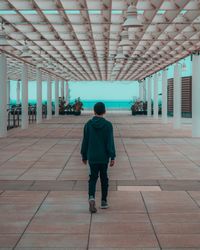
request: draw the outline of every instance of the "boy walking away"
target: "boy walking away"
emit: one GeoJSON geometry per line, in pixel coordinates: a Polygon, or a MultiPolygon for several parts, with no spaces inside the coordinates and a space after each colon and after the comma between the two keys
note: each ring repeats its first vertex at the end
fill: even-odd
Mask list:
{"type": "Polygon", "coordinates": [[[81,150],[82,160],[86,166],[88,160],[90,168],[89,185],[89,189],[88,193],[89,197],[89,211],[92,213],[96,213],[97,211],[95,204],[96,183],[98,178],[100,172],[101,190],[101,204],[100,208],[105,209],[109,207],[107,202],[107,198],[109,182],[107,171],[109,162],[110,160],[110,167],[114,166],[116,154],[115,153],[115,148],[113,134],[113,126],[110,122],[103,118],[103,116],[106,112],[105,106],[103,102],[99,102],[94,105],[94,112],[95,116],[85,124],[84,133],[81,150]]]}

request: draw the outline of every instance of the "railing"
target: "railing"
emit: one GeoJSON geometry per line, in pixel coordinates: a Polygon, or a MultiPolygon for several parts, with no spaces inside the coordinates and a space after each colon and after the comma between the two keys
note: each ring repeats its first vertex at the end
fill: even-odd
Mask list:
{"type": "Polygon", "coordinates": [[[20,125],[20,120],[21,108],[17,106],[13,107],[12,107],[8,109],[7,108],[8,120],[7,128],[8,130],[14,128],[21,126],[20,125]]]}
{"type": "Polygon", "coordinates": [[[29,106],[28,109],[29,123],[34,123],[36,120],[36,105],[32,106],[29,106]]]}
{"type": "MultiPolygon", "coordinates": [[[[19,127],[21,124],[21,114],[22,112],[21,105],[9,105],[9,107],[7,109],[7,129],[9,130],[13,128],[19,127]]],[[[35,105],[29,105],[28,110],[28,117],[29,123],[35,123],[37,118],[37,106],[35,105]]],[[[42,105],[42,117],[44,120],[47,116],[47,107],[46,105],[42,105]]]]}
{"type": "Polygon", "coordinates": [[[47,118],[47,105],[42,105],[42,117],[43,119],[47,118]]]}

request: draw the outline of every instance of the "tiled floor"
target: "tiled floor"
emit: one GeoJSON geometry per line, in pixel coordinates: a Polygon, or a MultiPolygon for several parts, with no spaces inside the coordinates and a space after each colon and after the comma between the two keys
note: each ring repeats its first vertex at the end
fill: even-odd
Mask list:
{"type": "MultiPolygon", "coordinates": [[[[0,139],[0,250],[6,249],[43,250],[47,249],[72,250],[100,250],[104,249],[113,250],[125,250],[188,249],[200,249],[200,139],[191,138],[191,124],[186,121],[180,130],[174,130],[170,121],[167,125],[163,125],[160,120],[144,117],[134,117],[122,113],[109,115],[106,117],[113,122],[117,152],[116,166],[109,169],[110,180],[109,209],[105,210],[98,209],[98,213],[92,216],[88,213],[87,194],[87,186],[88,172],[87,167],[81,164],[80,153],[79,155],[83,124],[89,119],[89,114],[78,117],[68,116],[46,121],[39,125],[33,125],[27,130],[16,129],[9,131],[8,138],[0,139]]],[[[100,186],[98,183],[97,203],[99,206],[100,192],[100,186]]]]}

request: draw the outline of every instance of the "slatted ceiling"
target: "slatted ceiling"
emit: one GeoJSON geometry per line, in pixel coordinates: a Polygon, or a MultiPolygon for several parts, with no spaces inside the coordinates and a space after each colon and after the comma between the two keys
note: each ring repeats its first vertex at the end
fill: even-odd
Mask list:
{"type": "MultiPolygon", "coordinates": [[[[10,56],[9,54],[7,59],[8,65],[7,69],[8,79],[16,80],[21,79],[22,73],[21,74],[22,66],[22,61],[12,57],[12,53],[10,56]]],[[[28,71],[28,76],[29,80],[33,80],[32,81],[36,79],[36,68],[33,64],[32,66],[33,60],[34,59],[29,59],[28,61],[32,64],[29,64],[28,71]]],[[[50,71],[47,69],[46,71],[42,70],[42,78],[43,80],[47,80],[48,74],[49,76],[50,71]]],[[[59,75],[57,73],[54,78],[57,77],[58,79],[59,75]]]]}
{"type": "MultiPolygon", "coordinates": [[[[163,16],[161,17],[161,15],[159,15],[157,16],[158,18],[163,18],[163,16]]],[[[171,17],[173,21],[173,18],[175,18],[175,14],[172,16],[171,17]]],[[[167,27],[167,25],[163,25],[164,26],[164,29],[167,27]]],[[[172,13],[173,14],[173,12],[170,11],[170,13],[172,13]]],[[[165,16],[167,16],[167,14],[165,13],[165,16]]],[[[162,20],[157,20],[157,21],[162,21],[162,20]]],[[[159,27],[161,27],[160,25],[159,27]]],[[[150,39],[152,39],[151,37],[150,39]]],[[[168,17],[168,18],[170,18],[168,17]]],[[[165,21],[163,20],[163,21],[165,21]]],[[[155,17],[156,18],[156,17],[155,17]]],[[[154,21],[155,22],[155,21],[154,21]]],[[[166,21],[165,22],[166,22],[166,21]]],[[[154,34],[155,35],[155,34],[154,34]]],[[[148,52],[148,51],[147,52],[148,52]]]]}
{"type": "MultiPolygon", "coordinates": [[[[71,72],[72,76],[75,80],[93,80],[110,79],[113,72],[114,60],[112,60],[118,49],[123,22],[128,5],[128,1],[122,0],[78,0],[74,1],[70,0],[66,1],[62,0],[1,0],[0,5],[0,11],[5,10],[12,11],[12,14],[0,14],[7,23],[6,28],[11,45],[17,56],[17,50],[21,50],[23,45],[23,40],[33,40],[29,42],[33,54],[33,58],[38,58],[38,52],[41,50],[46,53],[46,61],[53,60],[55,64],[61,63],[67,71],[71,72]]],[[[123,62],[123,66],[120,73],[115,72],[115,79],[123,80],[125,79],[130,80],[141,79],[157,71],[161,68],[173,63],[179,59],[200,48],[200,13],[199,0],[176,0],[172,1],[166,0],[138,0],[137,5],[139,17],[144,23],[143,28],[136,28],[132,29],[133,37],[129,58],[123,62]],[[136,61],[131,58],[136,55],[146,58],[146,62],[136,61]],[[160,53],[160,58],[156,57],[152,63],[152,58],[159,55],[160,53]],[[141,69],[142,64],[147,66],[141,69]]]]}

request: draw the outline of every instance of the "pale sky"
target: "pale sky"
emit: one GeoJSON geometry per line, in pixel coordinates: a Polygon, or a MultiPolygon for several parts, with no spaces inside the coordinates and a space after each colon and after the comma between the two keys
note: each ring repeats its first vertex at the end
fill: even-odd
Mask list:
{"type": "Polygon", "coordinates": [[[139,92],[138,87],[138,83],[133,81],[134,82],[108,82],[110,81],[104,82],[99,81],[93,82],[95,81],[91,82],[70,82],[69,86],[70,88],[70,95],[71,99],[73,99],[79,97],[82,99],[87,100],[102,100],[100,99],[107,100],[132,100],[134,96],[138,96],[139,92]]]}

